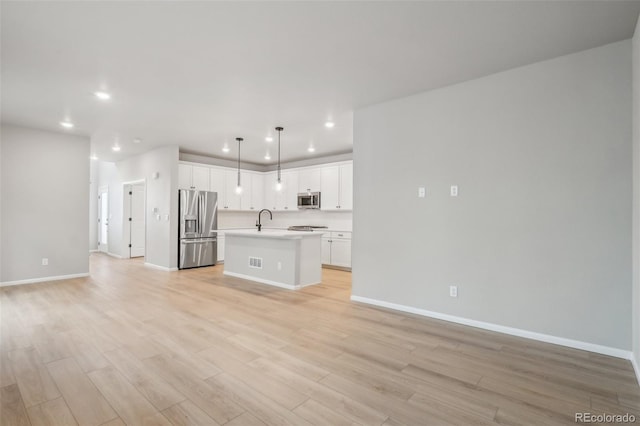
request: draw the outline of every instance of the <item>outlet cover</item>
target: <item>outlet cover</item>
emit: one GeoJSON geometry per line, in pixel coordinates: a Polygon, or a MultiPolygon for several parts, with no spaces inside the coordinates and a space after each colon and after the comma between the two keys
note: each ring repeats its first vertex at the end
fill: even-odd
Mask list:
{"type": "Polygon", "coordinates": [[[426,188],[424,187],[419,187],[418,190],[418,197],[421,198],[425,198],[426,194],[426,188]]]}
{"type": "Polygon", "coordinates": [[[49,259],[47,258],[42,258],[42,266],[48,266],[49,262],[49,259]]]}
{"type": "Polygon", "coordinates": [[[458,296],[458,290],[457,286],[450,286],[449,291],[450,289],[449,295],[450,293],[450,297],[457,298],[458,296]]]}

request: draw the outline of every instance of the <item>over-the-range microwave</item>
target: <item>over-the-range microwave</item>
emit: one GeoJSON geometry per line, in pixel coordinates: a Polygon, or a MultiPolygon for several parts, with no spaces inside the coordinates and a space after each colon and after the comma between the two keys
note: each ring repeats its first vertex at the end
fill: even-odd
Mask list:
{"type": "Polygon", "coordinates": [[[320,192],[306,192],[298,194],[298,198],[297,205],[298,209],[320,209],[320,192]]]}

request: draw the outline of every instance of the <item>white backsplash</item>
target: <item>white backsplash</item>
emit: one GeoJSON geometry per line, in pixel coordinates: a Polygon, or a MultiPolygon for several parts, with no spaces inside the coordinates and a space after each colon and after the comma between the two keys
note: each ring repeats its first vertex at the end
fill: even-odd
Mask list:
{"type": "MultiPolygon", "coordinates": [[[[269,220],[269,215],[263,212],[262,219],[262,223],[264,227],[285,228],[295,225],[308,225],[325,226],[333,230],[352,231],[352,212],[330,212],[315,210],[304,210],[295,212],[273,211],[273,220],[269,220]]],[[[250,228],[254,227],[257,219],[258,212],[233,211],[233,212],[218,210],[218,229],[241,228],[250,228]]]]}

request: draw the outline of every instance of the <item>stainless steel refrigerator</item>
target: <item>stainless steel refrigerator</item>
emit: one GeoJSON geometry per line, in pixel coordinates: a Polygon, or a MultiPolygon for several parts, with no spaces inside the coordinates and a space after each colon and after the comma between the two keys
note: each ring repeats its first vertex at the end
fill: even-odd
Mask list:
{"type": "Polygon", "coordinates": [[[217,192],[186,190],[179,190],[179,251],[178,268],[182,269],[215,265],[217,258],[217,192]]]}

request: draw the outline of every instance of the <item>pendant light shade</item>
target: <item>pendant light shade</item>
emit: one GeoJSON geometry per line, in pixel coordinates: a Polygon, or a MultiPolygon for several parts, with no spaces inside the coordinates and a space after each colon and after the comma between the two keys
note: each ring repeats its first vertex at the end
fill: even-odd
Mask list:
{"type": "Polygon", "coordinates": [[[277,173],[277,179],[276,188],[277,192],[282,190],[281,171],[281,132],[283,129],[283,127],[279,126],[274,129],[278,132],[278,152],[277,173]]]}
{"type": "Polygon", "coordinates": [[[241,182],[240,161],[240,145],[243,140],[244,139],[239,137],[235,139],[238,143],[238,151],[237,172],[237,180],[236,193],[241,195],[242,191],[241,182]]]}

